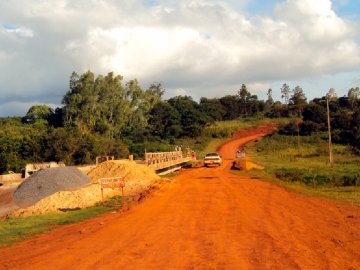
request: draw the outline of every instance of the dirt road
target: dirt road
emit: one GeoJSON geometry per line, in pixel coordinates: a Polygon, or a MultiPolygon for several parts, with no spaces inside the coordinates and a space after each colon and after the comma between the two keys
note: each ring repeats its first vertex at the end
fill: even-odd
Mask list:
{"type": "MultiPolygon", "coordinates": [[[[231,160],[225,160],[221,167],[192,169],[184,171],[171,183],[164,186],[151,197],[124,213],[110,213],[88,221],[63,227],[33,239],[5,249],[0,249],[0,269],[190,269],[360,269],[360,209],[357,207],[304,196],[288,192],[274,185],[244,176],[237,176],[230,172],[231,160]]],[[[262,134],[250,134],[245,138],[232,141],[221,148],[221,153],[225,159],[232,158],[237,147],[251,139],[256,138],[262,134]]]]}

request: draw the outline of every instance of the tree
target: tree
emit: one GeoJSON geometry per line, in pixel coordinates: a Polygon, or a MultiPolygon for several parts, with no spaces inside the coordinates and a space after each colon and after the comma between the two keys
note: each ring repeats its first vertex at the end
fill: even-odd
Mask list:
{"type": "Polygon", "coordinates": [[[307,99],[306,98],[302,88],[300,86],[296,86],[293,90],[292,93],[293,93],[290,99],[289,100],[289,104],[292,110],[296,115],[300,116],[303,109],[307,103],[306,102],[307,99]]]}
{"type": "Polygon", "coordinates": [[[156,136],[162,139],[169,139],[178,137],[182,131],[181,125],[180,120],[181,122],[181,117],[178,111],[166,101],[158,102],[150,112],[149,124],[152,135],[156,136]]]}
{"type": "Polygon", "coordinates": [[[240,114],[245,115],[247,115],[249,112],[250,106],[249,102],[252,96],[251,97],[251,93],[247,90],[247,88],[245,84],[242,84],[241,87],[238,92],[239,104],[239,108],[240,114]]]}
{"type": "Polygon", "coordinates": [[[182,135],[186,137],[196,137],[202,134],[204,129],[205,125],[211,122],[211,118],[207,116],[207,115],[200,111],[199,106],[190,96],[178,96],[172,98],[168,100],[169,104],[175,108],[178,112],[180,116],[181,122],[182,131],[182,135]]]}
{"type": "Polygon", "coordinates": [[[333,164],[333,160],[332,145],[331,131],[331,127],[330,122],[331,124],[330,117],[330,113],[329,104],[331,100],[335,98],[335,94],[334,96],[335,91],[332,87],[327,94],[326,96],[327,106],[327,118],[328,132],[328,136],[329,154],[329,163],[332,168],[333,164]]]}
{"type": "Polygon", "coordinates": [[[158,82],[155,82],[150,85],[150,86],[145,92],[146,99],[149,105],[149,108],[152,109],[156,104],[160,102],[165,92],[165,90],[162,86],[162,84],[158,82]]]}
{"type": "Polygon", "coordinates": [[[210,99],[205,97],[202,97],[200,100],[199,106],[199,110],[204,113],[210,117],[215,121],[222,120],[225,113],[225,109],[222,105],[219,99],[217,98],[210,99]]]}
{"type": "Polygon", "coordinates": [[[272,118],[289,117],[289,112],[287,107],[288,106],[283,104],[279,101],[275,101],[273,105],[271,111],[270,110],[267,114],[266,112],[266,116],[272,118]]]}
{"type": "Polygon", "coordinates": [[[111,71],[106,77],[98,76],[96,83],[96,91],[98,94],[97,111],[96,131],[107,136],[109,138],[120,138],[124,129],[128,127],[129,118],[132,113],[131,104],[133,101],[129,99],[136,99],[133,92],[142,90],[138,90],[137,81],[127,83],[131,85],[130,89],[127,87],[123,88],[122,81],[123,77],[119,75],[114,75],[111,71]]]}
{"type": "Polygon", "coordinates": [[[285,104],[288,104],[289,102],[290,92],[290,88],[285,82],[281,88],[281,95],[282,93],[281,97],[284,98],[285,104]]]}
{"type": "Polygon", "coordinates": [[[351,105],[351,109],[354,109],[356,107],[358,99],[360,98],[360,88],[358,87],[352,87],[348,92],[348,98],[351,105]]]}
{"type": "Polygon", "coordinates": [[[80,129],[83,133],[94,132],[105,135],[109,138],[116,138],[120,137],[123,131],[128,125],[130,116],[134,109],[138,107],[138,98],[144,94],[138,85],[136,80],[130,81],[125,88],[121,85],[123,77],[119,75],[115,75],[111,72],[104,76],[99,75],[96,79],[92,72],[88,71],[80,76],[74,72],[71,76],[70,81],[70,89],[63,98],[62,104],[64,105],[63,109],[64,121],[64,126],[74,126],[80,129]]]}
{"type": "Polygon", "coordinates": [[[95,78],[94,74],[90,71],[89,71],[80,76],[77,73],[73,72],[70,78],[70,89],[63,98],[62,103],[64,106],[63,108],[65,125],[76,126],[82,129],[93,130],[96,123],[96,117],[98,114],[97,102],[98,94],[97,90],[99,89],[95,87],[95,78]]]}
{"type": "Polygon", "coordinates": [[[326,109],[324,106],[319,105],[315,103],[312,103],[304,107],[303,112],[302,110],[303,121],[309,121],[313,122],[317,124],[323,125],[325,128],[325,123],[327,118],[326,109]]]}
{"type": "Polygon", "coordinates": [[[267,91],[267,95],[266,106],[267,104],[270,108],[274,103],[274,100],[272,96],[273,91],[270,87],[267,91]]]}
{"type": "Polygon", "coordinates": [[[224,110],[223,119],[226,120],[231,120],[236,118],[239,117],[239,111],[238,100],[238,96],[232,95],[227,95],[225,96],[220,98],[219,100],[224,110]]]}
{"type": "Polygon", "coordinates": [[[53,109],[46,105],[33,105],[35,106],[31,106],[30,108],[23,119],[23,122],[26,123],[31,124],[35,123],[36,120],[44,120],[48,121],[53,113],[54,113],[53,109]]]}
{"type": "Polygon", "coordinates": [[[353,115],[353,117],[352,139],[351,143],[356,150],[360,153],[360,108],[357,108],[353,115]]]}

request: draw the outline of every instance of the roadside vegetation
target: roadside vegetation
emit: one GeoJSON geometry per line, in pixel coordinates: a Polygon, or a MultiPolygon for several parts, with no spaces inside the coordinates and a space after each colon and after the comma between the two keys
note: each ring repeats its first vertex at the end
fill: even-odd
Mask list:
{"type": "Polygon", "coordinates": [[[132,199],[131,197],[126,197],[122,200],[121,196],[115,196],[94,206],[74,211],[59,213],[54,213],[24,217],[10,217],[0,222],[0,247],[8,246],[14,243],[31,237],[38,234],[52,230],[62,225],[78,222],[91,218],[110,211],[117,211],[129,207],[132,199]]]}
{"type": "Polygon", "coordinates": [[[251,143],[247,147],[247,153],[253,160],[265,166],[265,170],[250,172],[253,176],[270,180],[275,182],[291,190],[310,195],[322,196],[343,201],[360,204],[360,157],[350,145],[338,144],[333,144],[334,165],[330,166],[329,161],[328,138],[326,133],[322,132],[318,132],[308,136],[292,136],[281,134],[272,134],[256,142],[251,143]]]}

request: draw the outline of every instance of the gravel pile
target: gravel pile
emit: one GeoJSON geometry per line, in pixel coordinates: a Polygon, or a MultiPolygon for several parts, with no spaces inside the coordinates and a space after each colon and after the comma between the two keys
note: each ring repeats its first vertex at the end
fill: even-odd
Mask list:
{"type": "Polygon", "coordinates": [[[91,179],[80,171],[75,167],[60,167],[56,168],[49,168],[38,171],[33,174],[26,180],[20,184],[14,193],[13,196],[15,202],[19,207],[24,208],[30,206],[43,199],[57,192],[62,191],[66,191],[78,189],[87,185],[91,184],[91,179]]]}

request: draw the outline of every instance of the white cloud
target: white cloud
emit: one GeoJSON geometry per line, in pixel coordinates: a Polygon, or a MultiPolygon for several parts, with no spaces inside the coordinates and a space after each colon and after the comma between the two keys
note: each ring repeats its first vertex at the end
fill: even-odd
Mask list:
{"type": "Polygon", "coordinates": [[[1,101],[37,100],[52,103],[59,103],[66,90],[69,76],[72,71],[83,72],[89,69],[102,74],[113,71],[125,76],[125,81],[136,77],[145,86],[154,81],[160,81],[174,94],[185,93],[195,97],[206,96],[219,96],[230,93],[232,88],[234,94],[242,83],[246,83],[252,92],[265,91],[275,82],[296,80],[360,70],[360,52],[357,40],[360,33],[357,26],[359,22],[351,22],[340,17],[334,11],[330,0],[287,0],[276,5],[274,15],[250,17],[241,10],[249,1],[186,0],[182,1],[160,0],[151,5],[145,6],[141,0],[116,1],[84,0],[74,1],[60,0],[53,2],[42,0],[14,1],[0,2],[0,19],[22,27],[4,29],[5,33],[0,33],[0,68],[4,71],[0,76],[0,85],[5,86],[0,91],[1,101]],[[11,38],[11,34],[33,38],[29,39],[11,38]],[[22,80],[18,80],[20,73],[22,80]]]}
{"type": "Polygon", "coordinates": [[[7,33],[11,33],[14,34],[19,37],[26,38],[30,38],[34,37],[34,33],[33,30],[29,29],[30,28],[20,27],[13,28],[8,27],[4,27],[4,31],[7,33]]]}

